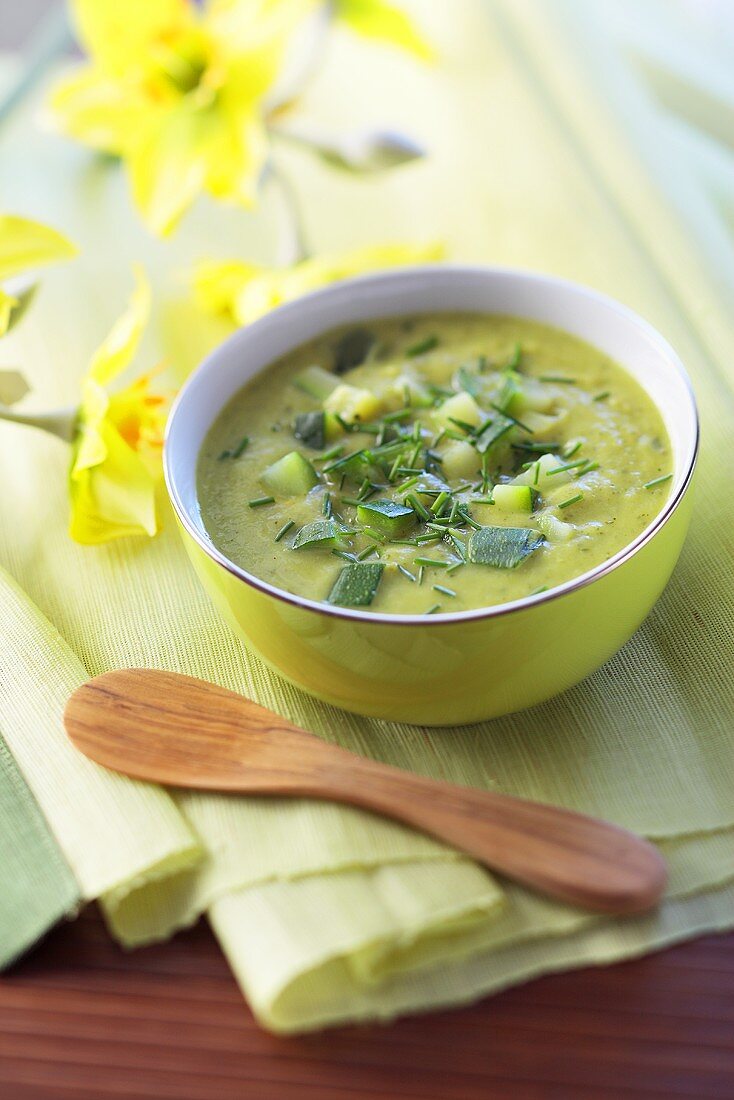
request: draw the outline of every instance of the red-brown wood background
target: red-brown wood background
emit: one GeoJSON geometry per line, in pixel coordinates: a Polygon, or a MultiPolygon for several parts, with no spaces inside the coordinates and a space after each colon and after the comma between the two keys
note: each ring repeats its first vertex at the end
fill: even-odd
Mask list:
{"type": "Polygon", "coordinates": [[[710,937],[635,962],[549,977],[509,991],[471,1008],[400,1020],[393,1025],[346,1028],[303,1037],[279,1038],[264,1033],[255,1023],[205,923],[165,944],[127,954],[113,944],[93,909],[75,922],[56,929],[39,947],[0,980],[0,1099],[5,1100],[372,1100],[496,1100],[663,1100],[734,1098],[734,935],[710,937]]]}

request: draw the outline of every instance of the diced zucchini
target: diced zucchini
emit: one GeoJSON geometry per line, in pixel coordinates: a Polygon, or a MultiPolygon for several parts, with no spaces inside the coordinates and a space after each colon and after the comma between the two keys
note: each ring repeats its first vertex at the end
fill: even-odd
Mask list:
{"type": "Polygon", "coordinates": [[[463,422],[476,427],[483,423],[484,417],[476,401],[469,393],[462,391],[449,398],[435,411],[434,416],[437,423],[446,428],[452,428],[455,421],[463,422]]]}
{"type": "Polygon", "coordinates": [[[292,549],[300,549],[305,547],[334,546],[339,540],[339,529],[335,521],[325,519],[312,521],[301,528],[298,532],[292,544],[292,549]]]}
{"type": "Polygon", "coordinates": [[[332,373],[317,365],[311,365],[300,372],[293,378],[293,384],[306,393],[318,400],[323,401],[335,389],[339,386],[339,379],[332,373]]]}
{"type": "Polygon", "coordinates": [[[326,411],[337,415],[348,424],[362,423],[367,422],[377,415],[381,409],[380,401],[371,391],[355,387],[348,384],[341,383],[327,396],[324,402],[324,407],[326,411]]]}
{"type": "Polygon", "coordinates": [[[328,442],[332,442],[344,435],[344,428],[335,414],[328,412],[324,412],[324,417],[325,437],[328,442]]]}
{"type": "Polygon", "coordinates": [[[475,448],[468,442],[457,440],[451,440],[446,446],[441,455],[442,462],[441,467],[446,477],[451,479],[470,478],[480,470],[480,458],[475,448]]]}
{"type": "Polygon", "coordinates": [[[338,340],[334,349],[334,370],[336,374],[341,374],[363,363],[367,357],[376,339],[373,333],[361,328],[349,329],[338,340]]]}
{"type": "Polygon", "coordinates": [[[507,441],[509,434],[515,426],[512,420],[501,414],[495,413],[486,423],[480,432],[475,436],[475,445],[478,452],[482,455],[501,440],[507,441]]]}
{"type": "Polygon", "coordinates": [[[415,512],[409,507],[390,500],[371,500],[357,506],[357,517],[359,522],[374,529],[380,533],[390,538],[399,538],[406,534],[412,526],[415,519],[415,512]]]}
{"type": "Polygon", "coordinates": [[[573,535],[575,531],[574,525],[561,520],[549,512],[543,512],[537,515],[537,523],[539,528],[550,542],[568,542],[573,535]]]}
{"type": "Polygon", "coordinates": [[[433,398],[424,384],[412,375],[406,373],[402,373],[388,383],[381,394],[385,407],[392,410],[407,406],[416,407],[430,407],[433,403],[433,398]]]}
{"type": "Polygon", "coordinates": [[[530,486],[522,485],[499,484],[494,487],[492,494],[494,505],[498,511],[532,513],[537,494],[530,486]]]}
{"type": "Polygon", "coordinates": [[[563,470],[564,463],[555,455],[547,453],[539,456],[537,460],[525,470],[514,478],[512,484],[519,485],[528,485],[540,490],[549,489],[563,484],[574,478],[575,470],[563,470]]]}
{"type": "Polygon", "coordinates": [[[306,494],[318,481],[318,476],[312,464],[302,455],[296,451],[292,451],[265,469],[260,479],[265,487],[277,496],[294,496],[306,494]]]}
{"type": "Polygon", "coordinates": [[[328,601],[333,604],[346,607],[353,606],[367,606],[371,604],[376,594],[383,573],[384,565],[380,563],[355,562],[347,564],[340,572],[329,594],[328,601]]]}
{"type": "Polygon", "coordinates": [[[483,527],[472,532],[467,547],[469,560],[474,563],[501,568],[515,568],[545,542],[542,532],[526,528],[498,527],[483,527]]]}
{"type": "Polygon", "coordinates": [[[326,437],[325,424],[325,415],[322,410],[297,415],[294,427],[294,436],[308,447],[318,450],[323,449],[326,437]]]}

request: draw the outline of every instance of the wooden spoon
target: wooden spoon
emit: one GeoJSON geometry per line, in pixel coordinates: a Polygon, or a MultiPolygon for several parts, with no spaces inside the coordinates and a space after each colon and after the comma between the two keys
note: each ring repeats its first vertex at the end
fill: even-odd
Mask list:
{"type": "Polygon", "coordinates": [[[657,850],[646,841],[611,824],[559,808],[433,780],[368,760],[320,740],[244,697],[223,688],[187,676],[151,670],[133,669],[104,673],[80,687],[69,699],[64,717],[67,733],[78,748],[96,762],[137,778],[176,786],[241,792],[252,795],[306,796],[355,805],[397,819],[465,852],[487,866],[548,895],[585,908],[612,913],[632,913],[651,908],[660,898],[666,882],[666,865],[657,850]]]}

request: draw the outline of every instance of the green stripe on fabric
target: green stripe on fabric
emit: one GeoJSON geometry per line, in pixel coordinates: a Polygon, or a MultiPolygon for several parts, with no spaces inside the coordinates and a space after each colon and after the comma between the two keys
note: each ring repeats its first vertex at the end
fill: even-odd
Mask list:
{"type": "Polygon", "coordinates": [[[18,769],[4,741],[0,735],[0,968],[5,968],[32,945],[62,918],[73,914],[81,900],[78,886],[35,800],[18,769]]]}

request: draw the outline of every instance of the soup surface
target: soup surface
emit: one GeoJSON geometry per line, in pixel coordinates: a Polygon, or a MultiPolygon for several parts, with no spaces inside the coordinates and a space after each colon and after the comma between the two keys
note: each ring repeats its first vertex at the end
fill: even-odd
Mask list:
{"type": "Polygon", "coordinates": [[[560,330],[510,316],[446,314],[386,320],[335,330],[293,351],[252,380],[229,402],[211,427],[198,460],[198,493],[203,522],[214,544],[231,561],[271,584],[312,600],[390,614],[440,614],[497,605],[552,588],[602,564],[640,534],[662,507],[670,487],[672,456],[662,418],[650,398],[625,370],[588,344],[560,330]]]}

